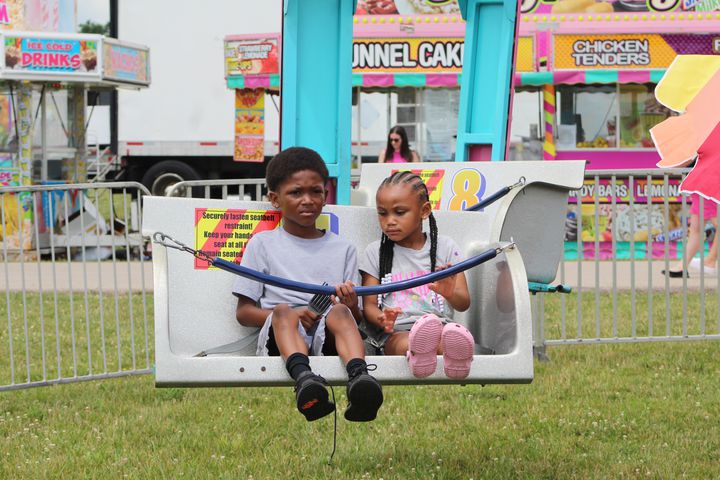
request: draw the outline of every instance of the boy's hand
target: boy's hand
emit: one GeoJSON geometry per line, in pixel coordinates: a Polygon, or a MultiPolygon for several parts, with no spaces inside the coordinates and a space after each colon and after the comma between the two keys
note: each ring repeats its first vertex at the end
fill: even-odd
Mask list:
{"type": "Polygon", "coordinates": [[[402,312],[401,308],[393,307],[386,307],[383,311],[378,317],[378,322],[383,329],[387,333],[392,333],[393,331],[395,322],[397,318],[402,312]]]}
{"type": "Polygon", "coordinates": [[[306,308],[300,308],[295,311],[299,316],[300,321],[303,327],[305,328],[306,332],[310,331],[317,322],[319,318],[319,315],[317,315],[308,309],[306,308]]]}
{"type": "Polygon", "coordinates": [[[347,281],[344,283],[336,285],[336,295],[331,297],[334,303],[341,303],[347,306],[349,309],[354,310],[358,305],[358,298],[354,288],[354,284],[350,281],[347,281]]]}
{"type": "MultiPolygon", "coordinates": [[[[429,288],[434,292],[442,296],[447,299],[451,297],[454,294],[456,286],[456,278],[457,274],[456,274],[429,284],[429,288]]],[[[436,267],[436,271],[440,271],[448,268],[451,264],[436,267]]]]}

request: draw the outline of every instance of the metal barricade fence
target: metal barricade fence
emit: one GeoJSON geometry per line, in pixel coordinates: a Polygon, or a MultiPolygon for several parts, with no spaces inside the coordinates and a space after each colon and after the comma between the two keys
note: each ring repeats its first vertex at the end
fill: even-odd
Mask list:
{"type": "MultiPolygon", "coordinates": [[[[679,194],[679,183],[690,170],[686,169],[653,170],[598,171],[586,173],[586,186],[570,200],[565,259],[561,261],[557,281],[573,288],[571,295],[538,293],[533,299],[535,345],[541,353],[545,345],[683,340],[720,338],[720,309],[717,302],[720,287],[710,268],[692,272],[690,278],[670,278],[661,274],[661,270],[668,270],[675,261],[674,256],[685,257],[688,213],[689,204],[685,196],[679,194]]],[[[216,197],[228,198],[228,188],[236,187],[241,198],[254,186],[254,195],[250,194],[251,199],[262,199],[264,179],[240,179],[235,180],[206,180],[177,183],[171,194],[209,198],[211,194],[216,197]]],[[[701,201],[703,210],[709,202],[701,201]]],[[[699,253],[704,260],[704,249],[699,253]]]]}
{"type": "MultiPolygon", "coordinates": [[[[3,273],[0,278],[5,294],[4,309],[0,309],[6,328],[0,328],[0,391],[151,372],[151,312],[152,265],[145,257],[146,240],[140,233],[142,196],[150,193],[141,184],[129,182],[0,188],[3,273]]],[[[689,201],[678,193],[680,182],[688,170],[650,171],[588,172],[584,188],[569,199],[565,257],[560,264],[557,281],[573,288],[572,294],[538,294],[533,298],[535,347],[541,352],[548,345],[720,339],[720,284],[714,269],[702,265],[706,250],[701,249],[700,269],[692,269],[688,259],[683,264],[690,277],[673,278],[660,274],[680,257],[685,259],[689,201]]],[[[182,182],[175,185],[173,194],[230,197],[264,199],[264,179],[242,179],[182,182]]],[[[700,201],[701,218],[710,201],[700,201]]],[[[718,217],[707,220],[717,228],[718,217]]]]}
{"type": "MultiPolygon", "coordinates": [[[[720,339],[720,318],[717,250],[700,248],[699,263],[692,263],[686,252],[689,247],[687,242],[690,199],[679,193],[680,183],[689,169],[667,170],[597,171],[587,173],[583,189],[570,195],[566,229],[565,256],[560,265],[556,281],[572,287],[572,294],[539,294],[534,298],[535,344],[540,353],[546,345],[720,339]],[[687,276],[671,277],[666,274],[681,257],[687,276]],[[704,265],[706,255],[713,255],[714,267],[704,265]]],[[[700,197],[700,219],[705,226],[705,210],[715,207],[713,203],[700,197]]],[[[707,219],[708,231],[717,230],[718,215],[707,219]]],[[[707,244],[700,228],[702,245],[707,244]]]]}
{"type": "Polygon", "coordinates": [[[222,180],[204,180],[184,181],[176,183],[169,191],[167,196],[206,198],[217,198],[226,199],[234,195],[241,200],[243,199],[257,201],[263,200],[263,196],[266,194],[265,179],[224,179],[222,180]]]}
{"type": "MultiPolygon", "coordinates": [[[[168,196],[190,197],[201,198],[218,198],[225,199],[234,197],[241,199],[256,201],[264,200],[267,190],[265,183],[265,179],[234,179],[182,181],[177,183],[168,191],[168,196]]],[[[351,181],[353,185],[357,185],[359,181],[359,174],[351,175],[351,181]]]]}
{"type": "Polygon", "coordinates": [[[76,184],[0,188],[0,226],[2,265],[0,280],[5,302],[0,301],[0,321],[6,325],[0,328],[0,391],[53,384],[146,373],[151,371],[151,302],[148,297],[152,284],[152,265],[145,257],[146,240],[140,233],[143,195],[150,194],[143,185],[133,182],[122,183],[76,184]]]}

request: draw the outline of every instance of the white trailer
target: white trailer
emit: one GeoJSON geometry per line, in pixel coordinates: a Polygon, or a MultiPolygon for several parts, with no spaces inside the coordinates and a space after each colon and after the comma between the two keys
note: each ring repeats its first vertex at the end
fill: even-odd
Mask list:
{"type": "MultiPolygon", "coordinates": [[[[243,34],[278,34],[282,29],[282,0],[218,0],[202,3],[183,0],[164,2],[157,0],[124,0],[118,3],[118,35],[149,46],[152,53],[152,85],[143,92],[120,92],[118,100],[118,154],[121,166],[117,179],[141,181],[155,194],[165,194],[177,182],[183,180],[226,178],[263,178],[265,164],[233,162],[234,106],[234,91],[226,86],[223,41],[225,37],[243,34]]],[[[367,87],[353,86],[352,133],[353,172],[358,175],[361,163],[377,161],[378,155],[386,146],[388,129],[394,125],[401,125],[407,130],[411,145],[425,161],[452,160],[454,151],[459,105],[459,86],[428,88],[393,85],[367,87]]],[[[265,100],[265,160],[279,151],[279,97],[268,95],[265,100]]],[[[440,44],[445,37],[436,35],[424,22],[417,32],[399,25],[394,33],[380,32],[389,37],[435,37],[440,44]]],[[[355,22],[360,38],[369,33],[362,25],[381,26],[360,15],[355,22]]],[[[453,36],[462,40],[464,33],[463,23],[450,23],[453,36]]],[[[441,73],[457,74],[450,70],[441,73]]]]}
{"type": "MultiPolygon", "coordinates": [[[[124,0],[118,3],[118,27],[120,38],[130,38],[149,47],[152,54],[152,85],[142,92],[120,92],[118,100],[118,153],[122,167],[120,179],[141,181],[155,194],[162,194],[178,181],[227,176],[253,178],[264,177],[264,164],[233,162],[234,92],[227,88],[224,77],[223,39],[228,35],[280,32],[282,24],[282,0],[215,0],[206,3],[187,0],[168,2],[157,0],[124,0]]],[[[265,155],[273,155],[278,149],[279,114],[275,107],[280,101],[276,98],[266,98],[265,155]]]]}

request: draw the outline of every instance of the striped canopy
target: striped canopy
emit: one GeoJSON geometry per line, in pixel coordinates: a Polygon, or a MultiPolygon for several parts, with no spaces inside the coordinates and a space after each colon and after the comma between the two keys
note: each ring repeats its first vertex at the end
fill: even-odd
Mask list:
{"type": "MultiPolygon", "coordinates": [[[[523,72],[515,74],[514,86],[532,86],[569,84],[658,83],[665,73],[665,70],[571,70],[567,71],[543,72],[523,72]]],[[[459,87],[461,75],[454,73],[388,73],[384,74],[352,74],[352,86],[368,88],[412,87],[459,87]]],[[[257,88],[280,89],[280,77],[277,73],[272,75],[242,76],[232,76],[227,79],[227,86],[232,89],[257,88]]]]}

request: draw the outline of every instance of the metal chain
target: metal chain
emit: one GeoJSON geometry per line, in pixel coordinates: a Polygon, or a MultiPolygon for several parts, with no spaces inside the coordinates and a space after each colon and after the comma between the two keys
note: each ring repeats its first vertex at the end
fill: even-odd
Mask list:
{"type": "Polygon", "coordinates": [[[194,257],[212,264],[214,259],[207,254],[199,250],[196,250],[175,239],[168,235],[161,232],[156,232],[153,236],[153,241],[158,244],[163,246],[192,254],[194,257]]]}

